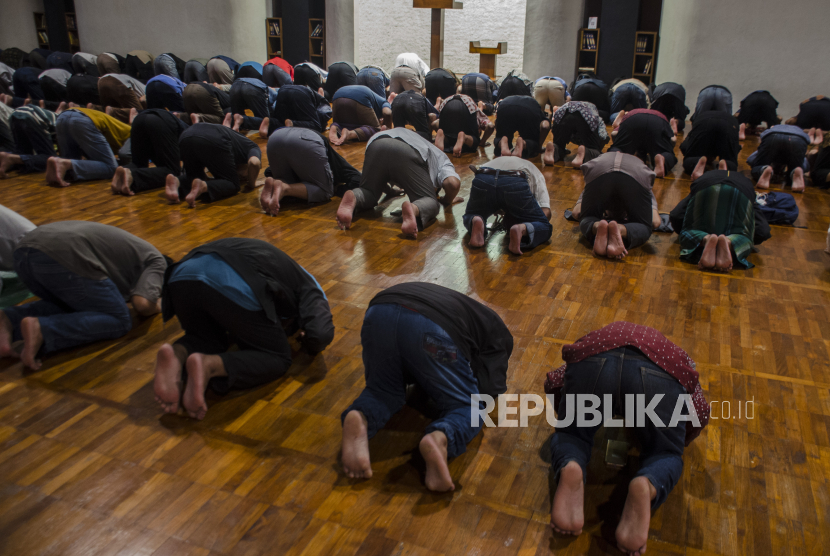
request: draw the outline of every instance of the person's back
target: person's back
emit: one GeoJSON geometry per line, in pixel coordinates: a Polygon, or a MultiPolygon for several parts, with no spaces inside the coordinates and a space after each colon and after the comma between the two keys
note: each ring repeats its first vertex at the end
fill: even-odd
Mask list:
{"type": "Polygon", "coordinates": [[[369,65],[361,68],[356,77],[355,84],[369,87],[372,91],[381,96],[387,97],[387,88],[390,82],[389,77],[381,67],[369,65]]]}
{"type": "Polygon", "coordinates": [[[689,108],[685,106],[686,93],[684,87],[674,82],[664,82],[657,86],[652,93],[651,108],[659,111],[665,115],[668,119],[673,119],[677,120],[678,131],[682,131],[685,127],[685,121],[690,112],[689,108]]]}
{"type": "MultiPolygon", "coordinates": [[[[436,68],[429,71],[425,78],[425,86],[426,92],[425,96],[431,103],[435,104],[438,98],[446,98],[453,95],[457,92],[459,82],[455,75],[451,72],[443,68],[436,68]]],[[[488,102],[493,102],[491,98],[488,102]]]]}
{"type": "Polygon", "coordinates": [[[691,119],[693,121],[697,113],[712,110],[717,110],[732,114],[732,97],[731,93],[726,87],[718,85],[711,85],[702,89],[698,96],[695,109],[695,114],[693,114],[691,119]]]}
{"type": "Polygon", "coordinates": [[[501,101],[511,96],[524,96],[533,97],[533,83],[522,73],[517,70],[511,70],[500,82],[498,86],[497,101],[501,101]]]}
{"type": "Polygon", "coordinates": [[[325,95],[327,99],[331,100],[339,88],[346,86],[355,85],[358,71],[357,67],[350,62],[344,62],[342,61],[331,64],[328,69],[328,75],[324,87],[325,95]]]}

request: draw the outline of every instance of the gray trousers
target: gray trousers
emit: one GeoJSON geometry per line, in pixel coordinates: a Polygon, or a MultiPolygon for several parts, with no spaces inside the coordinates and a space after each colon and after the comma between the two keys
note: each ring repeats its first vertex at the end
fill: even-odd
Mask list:
{"type": "Polygon", "coordinates": [[[332,197],[334,188],[332,171],[328,159],[324,140],[319,134],[307,128],[291,127],[278,128],[269,138],[267,145],[267,154],[273,178],[288,183],[302,183],[306,186],[309,203],[319,203],[328,201],[332,197]]]}
{"type": "Polygon", "coordinates": [[[365,152],[363,171],[359,187],[353,190],[357,200],[355,212],[372,209],[376,206],[381,195],[387,191],[389,183],[402,188],[412,203],[419,208],[419,230],[423,228],[436,218],[441,206],[437,199],[436,186],[430,176],[428,164],[416,150],[400,139],[385,136],[374,140],[369,144],[365,152]]]}

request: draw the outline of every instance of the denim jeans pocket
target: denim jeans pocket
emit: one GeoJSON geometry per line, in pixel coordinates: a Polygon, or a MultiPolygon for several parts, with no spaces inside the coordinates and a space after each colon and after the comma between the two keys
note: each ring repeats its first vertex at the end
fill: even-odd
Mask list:
{"type": "Polygon", "coordinates": [[[641,374],[643,385],[643,391],[645,395],[645,403],[649,404],[654,397],[659,394],[663,394],[664,396],[657,405],[655,412],[666,425],[669,422],[676,403],[677,396],[685,392],[685,389],[679,381],[663,370],[646,367],[640,367],[641,374]]]}
{"type": "Polygon", "coordinates": [[[444,364],[450,364],[455,363],[458,359],[458,349],[451,339],[428,333],[424,333],[422,348],[427,355],[437,361],[444,364]]]}

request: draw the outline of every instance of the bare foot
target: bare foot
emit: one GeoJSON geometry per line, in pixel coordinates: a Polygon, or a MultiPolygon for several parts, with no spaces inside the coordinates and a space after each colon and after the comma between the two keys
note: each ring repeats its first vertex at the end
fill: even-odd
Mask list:
{"type": "Polygon", "coordinates": [[[263,188],[260,195],[260,203],[261,207],[266,214],[270,214],[270,206],[275,190],[275,179],[268,177],[265,181],[263,188]]]}
{"type": "Polygon", "coordinates": [[[447,462],[447,439],[444,433],[439,431],[433,431],[422,438],[420,442],[419,449],[426,463],[426,472],[425,483],[428,489],[433,491],[440,492],[454,491],[455,487],[450,474],[447,462]]]}
{"type": "Polygon", "coordinates": [[[418,228],[417,219],[414,208],[411,202],[405,201],[402,205],[402,214],[403,222],[401,228],[403,235],[410,239],[417,239],[418,228]]]}
{"type": "Polygon", "coordinates": [[[199,114],[193,113],[191,115],[190,113],[191,123],[194,124],[194,125],[200,122],[199,114]]]}
{"type": "Polygon", "coordinates": [[[510,150],[507,136],[503,136],[499,143],[501,156],[510,156],[511,154],[510,150]]]}
{"type": "Polygon", "coordinates": [[[12,155],[10,153],[0,152],[0,179],[5,179],[8,177],[7,173],[13,166],[12,159],[12,155]]]}
{"type": "Polygon", "coordinates": [[[436,134],[434,141],[434,145],[441,151],[443,152],[444,148],[445,140],[445,135],[443,130],[439,129],[436,134]]]}
{"type": "Polygon", "coordinates": [[[223,126],[228,128],[232,128],[234,115],[234,114],[230,112],[225,115],[225,116],[222,123],[223,126]]]}
{"type": "Polygon", "coordinates": [[[208,191],[207,184],[202,180],[198,179],[194,179],[192,183],[191,190],[186,197],[185,201],[186,201],[190,208],[195,208],[196,202],[199,196],[200,196],[208,191]]]}
{"type": "Polygon", "coordinates": [[[339,131],[339,127],[335,125],[331,125],[329,129],[329,133],[328,137],[331,144],[337,146],[342,145],[343,141],[340,136],[339,131]]]}
{"type": "Polygon", "coordinates": [[[43,343],[43,338],[39,321],[36,317],[27,317],[22,319],[20,325],[21,333],[24,342],[24,346],[20,356],[22,361],[25,366],[35,371],[40,369],[42,365],[41,361],[37,359],[37,355],[43,343]]]}
{"type": "Polygon", "coordinates": [[[241,125],[243,121],[243,116],[239,114],[235,114],[233,117],[234,121],[233,127],[233,131],[240,132],[241,125]]]}
{"type": "Polygon", "coordinates": [[[393,102],[397,95],[397,93],[391,92],[387,100],[390,104],[393,102]]]}
{"type": "Polygon", "coordinates": [[[512,226],[509,233],[510,237],[509,246],[509,251],[516,255],[522,255],[521,244],[522,238],[528,235],[525,224],[517,224],[512,226]]]}
{"type": "Polygon", "coordinates": [[[72,168],[72,162],[73,161],[56,157],[50,157],[47,161],[46,180],[50,185],[62,187],[67,187],[71,184],[63,179],[67,171],[72,168]]]}
{"type": "Polygon", "coordinates": [[[665,175],[665,160],[663,155],[659,154],[654,156],[654,171],[657,178],[663,178],[665,175]]]}
{"type": "Polygon", "coordinates": [[[727,170],[727,164],[725,160],[720,160],[719,163],[718,168],[723,171],[727,170]]]}
{"type": "Polygon", "coordinates": [[[268,134],[270,122],[269,118],[265,117],[262,121],[261,125],[259,129],[259,134],[261,138],[266,139],[268,138],[268,134]]]}
{"type": "Polygon", "coordinates": [[[456,157],[461,157],[464,144],[465,137],[466,137],[464,132],[459,132],[457,138],[456,144],[453,148],[453,155],[456,157]]]}
{"type": "Polygon", "coordinates": [[[116,170],[111,186],[113,194],[120,194],[126,196],[134,196],[135,194],[131,187],[133,180],[132,175],[130,170],[120,165],[116,170]]]}
{"type": "Polygon", "coordinates": [[[799,167],[800,168],[796,168],[792,175],[792,192],[803,192],[805,188],[804,173],[803,169],[799,167]]]}
{"type": "Polygon", "coordinates": [[[586,150],[584,145],[580,145],[577,150],[577,154],[571,163],[572,168],[580,169],[584,161],[585,154],[585,150],[586,150]]]}
{"type": "Polygon", "coordinates": [[[339,227],[343,230],[348,230],[352,223],[353,215],[356,205],[356,198],[354,193],[350,190],[344,193],[339,207],[336,214],[336,219],[339,227]]]}
{"type": "Polygon", "coordinates": [[[816,128],[816,129],[814,137],[812,144],[815,145],[820,145],[823,143],[824,139],[824,131],[820,128],[816,128]]]}
{"type": "Polygon", "coordinates": [[[698,264],[699,270],[707,270],[714,269],[716,265],[717,247],[717,242],[718,238],[716,234],[711,234],[704,237],[704,249],[698,264]]]}
{"type": "Polygon", "coordinates": [[[59,115],[60,114],[68,108],[68,105],[66,101],[61,101],[59,105],[55,111],[55,113],[59,115]]]}
{"type": "Polygon", "coordinates": [[[701,177],[705,173],[707,161],[707,157],[701,157],[694,169],[691,175],[691,180],[694,181],[701,177]]]}
{"type": "Polygon", "coordinates": [[[155,370],[154,387],[155,398],[165,413],[178,413],[182,387],[182,365],[176,354],[172,345],[164,343],[158,351],[155,370]]]}
{"type": "Polygon", "coordinates": [[[516,143],[512,152],[511,153],[512,156],[520,157],[521,159],[525,145],[525,142],[522,137],[517,137],[516,143]]]}
{"type": "Polygon", "coordinates": [[[172,174],[168,174],[166,178],[165,187],[165,196],[169,203],[173,204],[181,202],[179,196],[178,190],[180,183],[178,178],[172,174]]]}
{"type": "Polygon", "coordinates": [[[746,139],[746,125],[745,123],[741,123],[739,129],[739,140],[742,141],[746,139]]]}
{"type": "Polygon", "coordinates": [[[624,259],[628,253],[624,246],[623,239],[621,235],[620,226],[614,221],[608,222],[608,234],[607,232],[608,242],[606,256],[609,258],[620,260],[624,259]]]}
{"type": "Polygon", "coordinates": [[[138,110],[136,108],[132,108],[130,109],[129,118],[129,124],[131,125],[138,114],[138,110]]]}
{"type": "Polygon", "coordinates": [[[555,163],[555,146],[553,142],[550,142],[545,145],[545,149],[542,155],[542,166],[548,165],[553,166],[555,163]]]}
{"type": "Polygon", "coordinates": [[[341,458],[345,475],[351,478],[367,479],[372,477],[372,473],[369,449],[367,427],[367,421],[364,415],[355,409],[346,414],[343,424],[341,458]]]}
{"type": "Polygon", "coordinates": [[[469,247],[478,248],[483,246],[485,240],[484,236],[485,226],[484,220],[479,216],[474,216],[472,221],[470,242],[469,240],[469,247]]]}
{"type": "Polygon", "coordinates": [[[630,481],[628,493],[621,518],[615,534],[619,549],[630,556],[640,556],[645,553],[651,515],[651,501],[656,495],[656,490],[646,477],[640,476],[630,481]]]}
{"type": "MultiPolygon", "coordinates": [[[[105,113],[110,116],[114,115],[113,114],[114,108],[111,106],[106,106],[105,109],[105,113]]],[[[91,103],[87,105],[88,110],[89,109],[93,108],[92,107],[91,103]]]]}
{"type": "Polygon", "coordinates": [[[13,338],[13,328],[11,322],[2,310],[0,313],[0,358],[7,357],[19,358],[19,354],[11,347],[13,338]]]}
{"type": "Polygon", "coordinates": [[[581,534],[584,523],[584,485],[582,468],[574,461],[570,461],[560,471],[559,479],[552,506],[551,519],[551,526],[557,533],[577,536],[581,534]]]}
{"type": "Polygon", "coordinates": [[[204,394],[206,390],[210,376],[209,367],[206,360],[211,357],[219,357],[217,356],[211,356],[198,353],[193,353],[188,356],[185,365],[187,373],[187,382],[184,393],[182,397],[182,404],[190,417],[200,420],[204,419],[208,408],[206,403],[204,394]]]}
{"type": "Polygon", "coordinates": [[[671,128],[675,136],[678,134],[678,122],[676,118],[671,118],[670,123],[671,128]]]}
{"type": "Polygon", "coordinates": [[[764,168],[761,176],[756,184],[756,187],[762,189],[769,189],[770,185],[770,181],[773,173],[771,165],[764,168]]]}
{"type": "Polygon", "coordinates": [[[607,253],[608,239],[608,222],[604,220],[595,223],[595,238],[593,248],[594,254],[600,257],[605,257],[607,253]]]}
{"type": "Polygon", "coordinates": [[[272,196],[269,205],[269,209],[267,213],[273,216],[277,216],[281,207],[280,206],[280,202],[289,186],[280,180],[274,180],[272,196]]]}
{"type": "Polygon", "coordinates": [[[733,266],[731,248],[731,243],[725,235],[721,235],[717,237],[716,260],[715,266],[717,270],[727,272],[731,270],[733,266]]]}
{"type": "Polygon", "coordinates": [[[292,120],[288,119],[287,118],[284,122],[285,127],[293,127],[294,125],[292,120]]]}

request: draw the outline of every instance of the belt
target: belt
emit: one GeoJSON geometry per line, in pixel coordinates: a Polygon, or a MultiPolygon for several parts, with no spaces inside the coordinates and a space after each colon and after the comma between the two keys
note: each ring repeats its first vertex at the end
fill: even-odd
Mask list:
{"type": "Polygon", "coordinates": [[[526,172],[521,170],[502,170],[485,166],[479,167],[470,164],[470,168],[475,174],[496,175],[508,177],[519,177],[528,180],[528,176],[526,172]]]}

